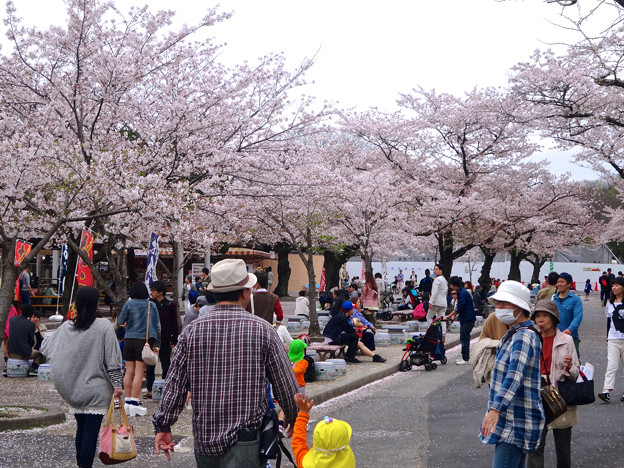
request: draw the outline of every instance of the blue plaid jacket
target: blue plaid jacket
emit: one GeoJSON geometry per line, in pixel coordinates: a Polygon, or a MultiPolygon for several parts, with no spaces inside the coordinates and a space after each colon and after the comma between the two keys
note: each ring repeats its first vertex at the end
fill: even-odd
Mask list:
{"type": "Polygon", "coordinates": [[[503,338],[498,348],[494,366],[489,397],[488,410],[493,409],[500,412],[499,420],[494,431],[487,437],[481,436],[481,442],[488,444],[509,443],[519,448],[524,453],[535,451],[539,445],[545,419],[540,393],[541,382],[540,371],[540,363],[541,343],[540,338],[535,331],[526,329],[517,330],[534,324],[531,320],[513,326],[503,338]]]}

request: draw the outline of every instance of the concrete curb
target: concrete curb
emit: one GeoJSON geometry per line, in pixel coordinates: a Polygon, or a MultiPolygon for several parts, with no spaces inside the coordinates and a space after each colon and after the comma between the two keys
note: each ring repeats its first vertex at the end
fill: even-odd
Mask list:
{"type": "Polygon", "coordinates": [[[29,429],[63,423],[66,419],[65,411],[59,408],[54,407],[34,406],[30,405],[26,406],[22,405],[6,405],[9,406],[17,406],[25,408],[29,408],[46,411],[45,413],[25,416],[21,417],[0,418],[0,432],[4,431],[29,429]]]}
{"type": "MultiPolygon", "coordinates": [[[[394,366],[386,367],[371,373],[343,383],[341,385],[325,390],[315,390],[313,398],[316,405],[345,394],[355,390],[363,386],[392,375],[399,372],[397,362],[394,366]]],[[[450,338],[447,333],[445,344],[445,349],[453,348],[459,344],[459,334],[454,334],[450,338]]],[[[471,339],[478,337],[481,332],[481,326],[471,332],[471,339]]]]}

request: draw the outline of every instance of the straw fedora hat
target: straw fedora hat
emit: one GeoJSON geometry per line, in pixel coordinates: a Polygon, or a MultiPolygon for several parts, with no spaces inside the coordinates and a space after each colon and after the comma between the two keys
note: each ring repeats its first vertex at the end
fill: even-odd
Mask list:
{"type": "Polygon", "coordinates": [[[248,273],[244,261],[240,259],[226,259],[216,263],[213,267],[211,273],[211,281],[206,290],[216,293],[228,292],[243,289],[252,288],[257,282],[256,275],[248,273]]]}

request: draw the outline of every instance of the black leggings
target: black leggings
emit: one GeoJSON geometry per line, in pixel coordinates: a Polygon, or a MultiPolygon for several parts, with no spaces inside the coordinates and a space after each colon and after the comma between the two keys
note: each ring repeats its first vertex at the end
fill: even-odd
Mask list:
{"type": "Polygon", "coordinates": [[[91,468],[94,460],[100,427],[104,416],[99,414],[82,414],[74,414],[77,424],[77,428],[75,440],[76,452],[76,458],[78,467],[87,468],[91,468]]]}

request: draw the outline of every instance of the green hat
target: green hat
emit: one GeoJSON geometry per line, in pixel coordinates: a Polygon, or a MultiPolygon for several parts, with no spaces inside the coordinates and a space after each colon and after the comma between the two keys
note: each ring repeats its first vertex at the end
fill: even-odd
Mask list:
{"type": "Polygon", "coordinates": [[[288,355],[291,362],[295,363],[300,361],[304,358],[305,350],[307,347],[306,343],[299,339],[295,339],[290,343],[289,347],[289,351],[288,355]]]}

